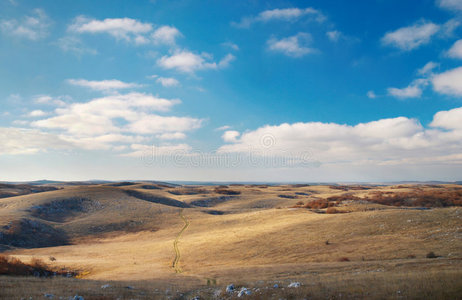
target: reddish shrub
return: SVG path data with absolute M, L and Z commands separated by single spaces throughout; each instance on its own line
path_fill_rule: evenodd
M 345 213 L 345 211 L 342 211 L 337 209 L 333 207 L 329 207 L 328 209 L 327 207 L 326 213 L 328 214 L 332 214 Z
M 338 261 L 341 262 L 347 262 L 351 260 L 347 257 L 341 257 L 341 259 L 340 257 Z

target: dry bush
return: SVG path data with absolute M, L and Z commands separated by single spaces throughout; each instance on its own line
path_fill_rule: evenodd
M 439 207 L 458 206 L 462 206 L 462 190 L 446 190 L 448 189 L 428 190 L 416 189 L 411 192 L 383 192 L 379 191 L 371 193 L 363 199 L 371 202 L 378 203 L 383 205 L 396 206 L 425 207 Z
M 214 192 L 219 194 L 228 195 L 237 195 L 241 194 L 241 192 L 236 190 L 232 190 L 228 188 L 222 188 L 218 187 L 214 189 Z
M 14 257 L 0 255 L 0 275 L 21 276 L 25 276 L 48 277 L 54 275 L 63 275 L 68 276 L 69 273 L 72 276 L 74 276 L 78 273 L 65 270 L 52 270 L 46 263 L 39 259 L 33 258 L 30 263 L 25 263 L 18 259 Z
M 351 260 L 347 257 L 342 257 L 337 260 L 340 262 L 348 262 Z
M 313 209 L 322 209 L 335 206 L 335 204 L 334 202 L 330 202 L 326 199 L 317 199 L 308 202 L 301 207 Z
M 429 258 L 437 258 L 438 256 L 432 251 L 428 253 L 427 253 L 426 257 Z
M 346 213 L 346 211 L 342 211 L 337 209 L 333 207 L 328 207 L 326 211 L 327 214 L 333 214 Z

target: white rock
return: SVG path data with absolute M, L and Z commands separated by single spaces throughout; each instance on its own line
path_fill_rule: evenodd
M 288 287 L 289 288 L 296 288 L 300 287 L 300 283 L 298 282 L 293 282 L 289 284 Z
M 231 284 L 226 287 L 226 292 L 229 293 L 233 293 L 235 288 L 234 285 L 235 284 Z
M 104 284 L 106 285 L 102 285 L 101 288 L 104 289 L 111 287 L 110 286 L 110 284 Z

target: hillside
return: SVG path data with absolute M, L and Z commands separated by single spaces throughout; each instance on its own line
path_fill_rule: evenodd
M 66 267 L 78 271 L 80 278 L 93 280 L 140 281 L 153 280 L 174 285 L 187 282 L 189 286 L 200 286 L 209 283 L 220 285 L 238 281 L 248 285 L 261 281 L 265 282 L 295 280 L 304 282 L 329 276 L 350 276 L 355 273 L 367 276 L 374 274 L 401 276 L 410 272 L 436 271 L 462 275 L 462 210 L 461 205 L 462 187 L 455 185 L 335 186 L 284 185 L 174 186 L 145 182 L 121 182 L 79 186 L 67 185 L 55 190 L 0 199 L 0 244 L 5 254 L 27 261 L 38 257 L 54 268 Z M 434 252 L 437 259 L 427 259 L 428 252 Z

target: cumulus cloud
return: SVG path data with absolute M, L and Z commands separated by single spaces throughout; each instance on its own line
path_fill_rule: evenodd
M 78 56 L 80 56 L 86 54 L 95 55 L 98 53 L 97 50 L 88 47 L 84 45 L 82 41 L 78 38 L 74 36 L 66 36 L 59 39 L 58 40 L 56 44 L 58 45 L 58 46 L 62 51 L 72 53 Z
M 327 35 L 328 39 L 334 42 L 337 42 L 340 38 L 342 35 L 343 34 L 339 31 L 336 30 L 332 31 L 326 32 L 326 37 Z
M 301 57 L 308 54 L 316 52 L 317 51 L 313 48 L 308 47 L 308 45 L 311 41 L 311 34 L 301 32 L 296 35 L 285 38 L 280 39 L 272 38 L 267 41 L 268 49 L 275 52 L 279 52 L 291 57 Z
M 55 135 L 42 132 L 35 129 L 11 128 L 0 127 L 0 155 L 33 154 L 51 149 L 69 149 L 73 147 L 73 145 Z
M 31 111 L 28 115 L 30 117 L 41 117 L 46 115 L 47 113 L 41 110 L 35 110 Z
M 46 37 L 49 33 L 49 28 L 51 25 L 51 21 L 44 11 L 41 9 L 34 9 L 31 15 L 23 17 L 22 19 L 16 19 L 0 20 L 0 28 L 3 33 L 9 35 L 21 38 L 29 39 L 35 41 Z
M 70 84 L 87 88 L 98 91 L 109 91 L 125 89 L 139 88 L 139 87 L 143 86 L 135 83 L 128 83 L 113 79 L 112 80 L 92 81 L 87 80 L 83 79 L 69 79 L 68 82 Z
M 377 98 L 377 96 L 374 91 L 368 91 L 367 93 L 367 97 L 371 99 L 373 99 Z
M 451 111 L 435 113 L 434 119 L 429 128 L 424 128 L 418 120 L 404 117 L 398 117 L 351 125 L 332 123 L 313 122 L 273 125 L 267 125 L 251 131 L 247 131 L 235 139 L 229 138 L 226 145 L 220 147 L 217 153 L 252 153 L 257 156 L 263 156 L 268 155 L 285 157 L 292 156 L 301 159 L 315 159 L 324 164 L 360 164 L 369 165 L 400 164 L 406 161 L 415 163 L 430 162 L 438 159 L 438 162 L 454 163 L 453 155 L 459 154 L 462 146 L 462 129 L 459 121 L 462 116 L 462 107 Z M 460 157 L 456 163 L 462 163 Z
M 72 97 L 66 96 L 53 97 L 49 95 L 37 95 L 33 97 L 34 102 L 40 104 L 44 104 L 58 106 L 62 106 L 66 105 L 66 101 L 70 101 Z
M 399 98 L 405 99 L 406 98 L 420 98 L 422 94 L 422 91 L 421 84 L 417 83 L 418 82 L 413 82 L 408 86 L 404 88 L 396 88 L 392 87 L 387 89 L 389 95 Z
M 264 23 L 272 21 L 280 21 L 293 22 L 303 17 L 310 17 L 314 20 L 318 22 L 323 22 L 326 18 L 320 11 L 310 7 L 308 8 L 293 8 L 277 9 L 267 10 L 260 12 L 257 16 L 253 16 L 243 17 L 240 22 L 232 22 L 232 26 L 233 25 L 239 28 L 247 28 L 254 23 L 258 22 L 262 22 Z
M 225 131 L 223 135 L 222 134 L 222 139 L 226 142 L 236 142 L 238 137 L 239 137 L 240 133 L 237 131 Z
M 211 69 L 215 69 L 227 67 L 234 58 L 234 56 L 230 54 L 226 55 L 222 60 L 217 63 L 212 61 L 210 55 L 205 53 L 199 54 L 201 55 L 185 50 L 177 50 L 170 56 L 166 55 L 157 60 L 158 65 L 165 69 L 174 69 L 181 72 L 188 73 L 192 73 L 198 70 Z
M 151 34 L 152 41 L 157 44 L 161 44 L 174 45 L 176 41 L 176 38 L 181 37 L 182 35 L 178 29 L 174 27 L 170 26 L 162 26 L 158 28 Z
M 179 86 L 180 84 L 180 83 L 177 79 L 170 77 L 158 77 L 156 80 L 156 82 L 161 84 L 162 86 L 166 87 L 170 87 Z
M 437 4 L 442 8 L 443 8 L 456 11 L 462 11 L 462 1 L 460 0 L 437 0 Z
M 456 41 L 449 50 L 448 49 L 447 55 L 452 58 L 462 59 L 462 39 Z
M 439 67 L 439 64 L 434 62 L 430 61 L 421 68 L 422 69 L 417 70 L 417 73 L 422 76 L 426 76 L 432 74 L 434 69 Z
M 231 49 L 237 51 L 240 49 L 238 45 L 234 43 L 230 42 L 225 42 L 221 44 L 223 46 Z
M 184 139 L 187 132 L 202 127 L 203 119 L 188 117 L 159 115 L 158 112 L 166 113 L 175 105 L 180 103 L 180 100 L 159 98 L 150 94 L 136 93 L 121 94 L 113 95 L 93 99 L 87 102 L 79 103 L 71 103 L 56 109 L 50 117 L 37 120 L 29 124 L 33 127 L 48 131 L 74 147 L 85 149 L 122 149 L 121 146 L 147 142 L 154 137 L 160 140 Z
M 88 18 L 84 16 L 78 16 L 68 28 L 69 32 L 77 34 L 107 34 L 118 40 L 122 40 L 139 45 L 151 43 L 160 44 L 174 45 L 177 38 L 183 36 L 178 29 L 172 26 L 166 26 L 166 25 L 155 28 L 153 24 L 146 22 L 142 22 L 138 20 L 129 18 L 107 18 L 103 20 L 99 20 Z
M 381 40 L 384 45 L 392 46 L 400 49 L 405 51 L 409 51 L 417 48 L 423 45 L 428 44 L 433 36 L 440 30 L 440 26 L 431 22 L 423 20 L 413 25 L 406 27 L 404 27 L 394 31 L 386 33 L 382 40 Z
M 132 41 L 136 43 L 143 43 L 144 34 L 145 34 L 153 30 L 152 24 L 148 23 L 144 23 L 134 19 L 126 18 L 109 18 L 102 20 L 91 19 L 83 16 L 78 16 L 68 28 L 69 32 L 99 34 L 103 33 L 108 34 L 119 40 Z
M 435 91 L 443 94 L 461 97 L 462 95 L 462 67 L 457 67 L 459 68 L 452 69 L 445 72 L 434 75 L 431 80 Z

